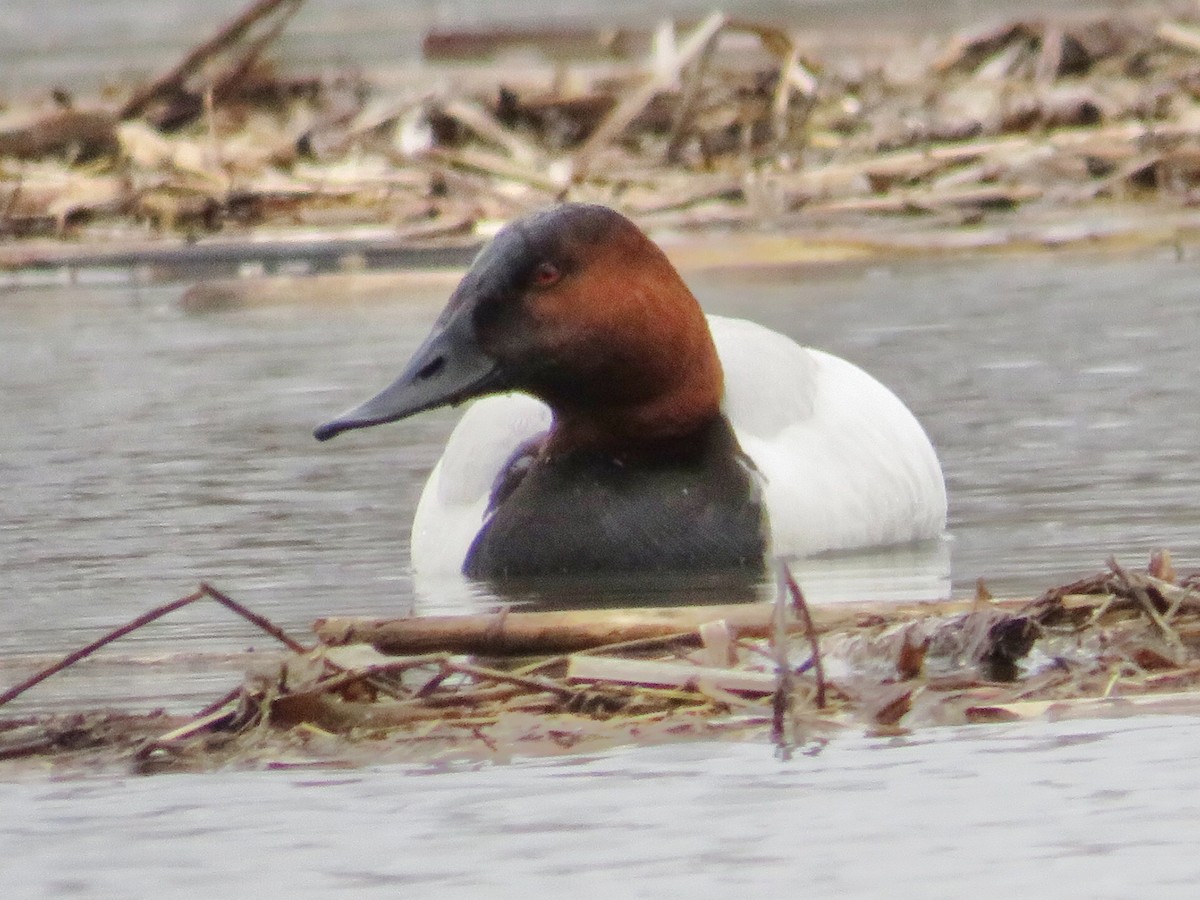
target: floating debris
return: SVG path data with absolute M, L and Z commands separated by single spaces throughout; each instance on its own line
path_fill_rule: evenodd
M 286 648 L 273 664 L 247 676 L 244 684 L 191 717 L 95 712 L 0 719 L 0 758 L 12 766 L 49 765 L 67 772 L 102 767 L 154 771 L 306 765 L 352 766 L 383 761 L 426 761 L 451 758 L 496 759 L 660 741 L 724 737 L 774 742 L 782 753 L 850 729 L 884 734 L 935 725 L 1200 709 L 1200 575 L 1177 577 L 1167 553 L 1157 553 L 1145 572 L 1130 571 L 1111 558 L 1104 571 L 1024 601 L 996 601 L 980 590 L 974 600 L 902 604 L 866 603 L 809 608 L 785 569 L 778 603 L 660 609 L 589 610 L 380 620 L 327 618 L 315 624 L 319 643 L 308 648 L 210 585 L 143 615 L 0 695 L 0 706 L 109 642 L 190 603 L 215 600 L 273 636 Z
M 1157 204 L 1183 211 L 1195 202 L 1200 175 L 1200 17 L 1149 11 L 1015 21 L 948 38 L 934 55 L 895 35 L 885 50 L 865 35 L 859 52 L 824 47 L 804 30 L 736 20 L 718 12 L 693 25 L 668 24 L 647 35 L 595 30 L 430 34 L 428 84 L 389 94 L 360 75 L 290 76 L 277 73 L 269 52 L 301 0 L 258 0 L 160 76 L 118 102 L 86 104 L 56 91 L 50 109 L 12 110 L 0 124 L 0 242 L 0 268 L 32 263 L 24 244 L 35 238 L 102 244 L 118 253 L 122 241 L 185 239 L 200 247 L 220 231 L 225 237 L 376 226 L 419 245 L 487 233 L 492 224 L 562 199 L 606 202 L 650 227 L 741 226 L 798 229 L 837 225 L 869 228 L 889 217 L 973 227 L 1012 210 L 1081 209 L 1103 203 Z M 454 65 L 445 58 L 500 50 L 514 43 L 542 49 L 546 61 L 481 69 Z M 1022 239 L 1013 230 L 992 236 L 993 243 Z

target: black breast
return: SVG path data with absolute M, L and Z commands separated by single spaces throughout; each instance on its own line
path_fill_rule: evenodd
M 560 457 L 531 459 L 528 453 L 518 453 L 497 480 L 490 514 L 467 554 L 463 573 L 476 579 L 568 573 L 691 570 L 712 570 L 762 566 L 765 547 L 764 512 L 756 473 L 738 445 L 727 420 L 722 417 L 696 433 L 647 459 L 626 460 L 590 450 Z

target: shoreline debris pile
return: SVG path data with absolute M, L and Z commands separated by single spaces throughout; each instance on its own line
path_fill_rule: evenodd
M 40 238 L 69 243 L 247 235 L 263 232 L 370 230 L 412 243 L 459 241 L 501 221 L 564 198 L 608 203 L 650 226 L 795 228 L 878 223 L 890 216 L 963 228 L 1010 210 L 1149 203 L 1185 210 L 1195 202 L 1200 180 L 1200 20 L 1147 11 L 1007 23 L 952 37 L 933 58 L 918 42 L 899 39 L 890 52 L 823 54 L 802 31 L 736 20 L 718 12 L 687 28 L 664 26 L 650 38 L 645 58 L 476 67 L 430 64 L 426 83 L 388 97 L 360 76 L 290 77 L 275 73 L 268 51 L 302 0 L 259 0 L 160 77 L 112 105 L 83 104 L 60 92 L 51 111 L 9 112 L 0 126 L 0 267 L 29 264 L 21 245 Z
M 785 755 L 797 747 L 818 745 L 847 730 L 887 735 L 927 726 L 1163 711 L 1200 711 L 1200 575 L 1178 577 L 1164 551 L 1142 572 L 1129 571 L 1112 559 L 1100 574 L 1046 591 L 1033 601 L 994 601 L 981 585 L 974 600 L 903 604 L 851 604 L 809 608 L 785 569 L 779 601 L 725 606 L 491 614 L 386 620 L 324 619 L 314 625 L 319 642 L 309 649 L 210 585 L 138 618 L 0 695 L 0 706 L 106 643 L 189 603 L 211 598 L 254 623 L 285 644 L 286 652 L 191 718 L 101 711 L 0 719 L 0 758 L 13 772 L 115 769 L 145 772 L 445 761 L 456 758 L 507 760 L 514 756 L 591 751 L 624 744 L 719 738 L 770 741 Z

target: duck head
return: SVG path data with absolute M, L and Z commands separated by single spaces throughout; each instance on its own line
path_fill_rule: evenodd
M 317 440 L 327 440 L 342 432 L 403 419 L 418 412 L 490 394 L 521 390 L 537 397 L 551 407 L 554 422 L 546 445 L 549 451 L 586 447 L 620 450 L 685 437 L 720 414 L 723 376 L 707 324 L 699 305 L 663 252 L 629 220 L 605 206 L 565 204 L 508 223 L 477 256 L 428 335 L 400 376 L 379 394 L 314 430 Z

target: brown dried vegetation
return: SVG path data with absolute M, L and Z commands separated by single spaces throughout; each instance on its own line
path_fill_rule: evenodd
M 101 767 L 155 771 L 222 767 L 350 766 L 382 761 L 427 761 L 461 757 L 494 759 L 671 740 L 724 737 L 774 741 L 781 750 L 824 740 L 848 728 L 884 734 L 932 725 L 1163 711 L 1195 713 L 1200 706 L 1200 577 L 1177 577 L 1166 554 L 1158 554 L 1145 572 L 1132 572 L 1110 559 L 1105 572 L 1047 591 L 1035 600 L 843 605 L 807 610 L 794 583 L 777 604 L 490 615 L 398 620 L 323 620 L 315 626 L 321 642 L 308 650 L 209 585 L 117 630 L 84 649 L 90 651 L 169 611 L 208 597 L 254 622 L 294 649 L 192 718 L 102 712 L 0 720 L 0 757 L 21 770 L 48 765 L 64 771 Z M 81 651 L 3 694 L 2 704 L 85 654 Z
M 112 104 L 80 108 L 60 93 L 52 111 L 28 111 L 24 122 L 0 129 L 0 240 L 47 236 L 87 239 L 160 235 L 375 226 L 400 239 L 423 241 L 470 236 L 481 222 L 506 219 L 562 198 L 603 201 L 652 223 L 786 225 L 851 217 L 926 214 L 967 225 L 1000 210 L 1029 206 L 1080 206 L 1104 199 L 1192 204 L 1200 176 L 1200 23 L 1144 13 L 1066 21 L 1019 21 L 950 39 L 934 57 L 912 43 L 822 55 L 810 34 L 713 15 L 693 27 L 661 30 L 639 57 L 498 70 L 486 81 L 442 64 L 428 89 L 387 97 L 359 76 L 295 77 L 275 73 L 267 54 L 299 0 L 260 0 L 159 79 Z M 552 55 L 556 44 L 579 47 L 580 35 L 548 33 L 528 37 Z M 429 45 L 454 56 L 453 36 Z M 640 42 L 606 43 L 612 55 Z M 485 51 L 487 36 L 473 35 L 469 45 Z

